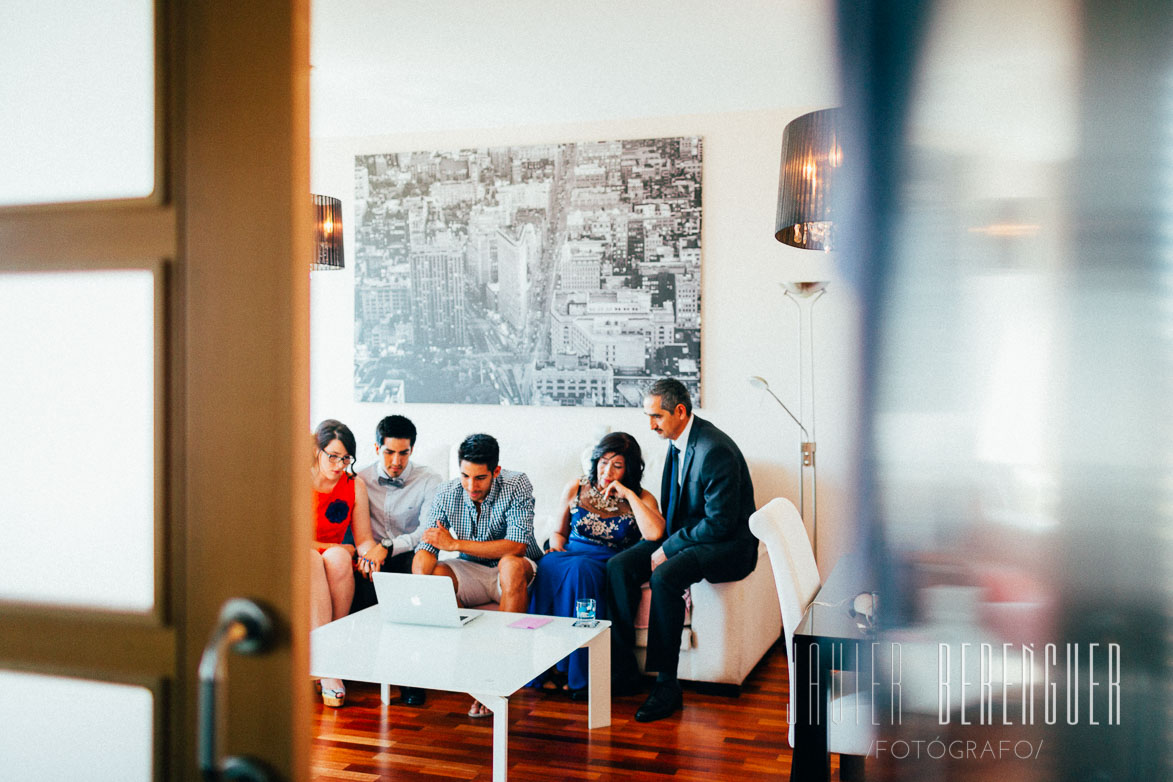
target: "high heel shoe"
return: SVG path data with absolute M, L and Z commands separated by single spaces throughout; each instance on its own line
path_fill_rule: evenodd
M 331 708 L 341 708 L 344 704 L 346 692 L 344 687 L 335 688 L 323 686 L 321 690 L 321 695 L 324 705 Z

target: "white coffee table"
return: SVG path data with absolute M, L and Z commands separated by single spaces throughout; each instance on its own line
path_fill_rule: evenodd
M 593 729 L 611 725 L 609 621 L 602 621 L 594 628 L 573 627 L 573 619 L 556 617 L 538 629 L 522 629 L 507 626 L 531 615 L 488 611 L 459 629 L 386 623 L 377 605 L 315 629 L 311 635 L 311 676 L 380 683 L 383 703 L 389 702 L 389 684 L 468 693 L 493 710 L 493 780 L 503 782 L 507 779 L 508 697 L 575 649 L 587 647 L 589 660 L 588 701 L 588 728 Z

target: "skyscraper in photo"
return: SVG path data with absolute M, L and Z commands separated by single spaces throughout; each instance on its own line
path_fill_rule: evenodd
M 463 252 L 457 247 L 438 245 L 426 245 L 411 251 L 409 257 L 412 291 L 412 318 L 416 344 L 434 347 L 458 347 L 465 343 L 465 312 L 463 274 Z

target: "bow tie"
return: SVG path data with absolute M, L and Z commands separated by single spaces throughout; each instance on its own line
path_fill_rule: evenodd
M 383 486 L 389 486 L 401 488 L 404 486 L 404 480 L 401 478 L 391 478 L 380 476 L 378 478 L 379 484 Z

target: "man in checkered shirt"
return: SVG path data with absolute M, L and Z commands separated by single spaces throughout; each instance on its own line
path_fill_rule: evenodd
M 472 434 L 462 442 L 458 450 L 460 477 L 446 482 L 438 488 L 423 524 L 425 528 L 412 563 L 412 573 L 445 575 L 453 579 L 460 605 L 471 606 L 496 601 L 502 611 L 525 612 L 527 605 L 527 588 L 534 578 L 541 553 L 534 536 L 534 497 L 531 483 L 525 473 L 503 470 L 499 465 L 499 447 L 495 438 L 486 434 Z M 459 552 L 459 558 L 438 560 L 438 551 Z

